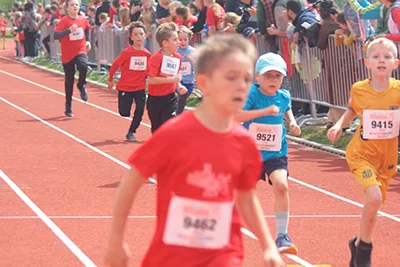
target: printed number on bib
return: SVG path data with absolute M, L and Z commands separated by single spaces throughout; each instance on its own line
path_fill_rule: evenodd
M 137 70 L 141 71 L 142 70 L 146 70 L 147 64 L 147 58 L 145 57 L 134 57 L 132 56 L 130 60 L 130 65 L 129 69 L 132 70 Z
M 180 74 L 185 76 L 186 75 L 191 75 L 192 73 L 192 68 L 190 62 L 182 62 L 180 72 Z
M 182 197 L 174 196 L 170 202 L 163 239 L 163 242 L 168 245 L 173 245 L 194 248 L 219 249 L 228 245 L 230 238 L 230 232 L 233 207 L 233 202 L 218 202 L 200 201 Z
M 363 110 L 363 138 L 368 139 L 390 139 L 398 136 L 400 127 L 400 110 Z
M 163 57 L 161 69 L 161 73 L 167 75 L 177 75 L 179 70 L 180 62 L 181 61 L 177 58 L 166 56 L 164 55 Z
M 82 40 L 84 37 L 84 32 L 82 27 L 79 27 L 75 32 L 71 32 L 69 35 L 70 40 L 73 41 L 78 40 Z
M 251 134 L 254 138 L 257 146 L 259 150 L 266 151 L 280 151 L 282 144 L 282 125 L 278 124 L 275 125 L 271 124 L 265 124 L 251 123 L 249 130 Z

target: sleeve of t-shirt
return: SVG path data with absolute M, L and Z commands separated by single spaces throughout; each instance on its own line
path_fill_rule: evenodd
M 261 155 L 255 144 L 253 139 L 248 135 L 246 142 L 242 142 L 246 144 L 243 153 L 243 168 L 238 180 L 236 184 L 236 189 L 243 191 L 247 191 L 255 188 L 259 178 L 261 171 Z
M 58 24 L 54 30 L 54 32 L 60 32 L 66 30 L 66 28 L 67 28 L 65 24 L 66 24 L 66 20 L 61 19 Z
M 161 65 L 161 60 L 159 56 L 159 54 L 154 54 L 149 60 L 149 62 L 147 70 L 147 76 L 151 77 L 155 77 L 159 75 L 159 73 Z
M 352 110 L 358 115 L 360 110 L 357 104 L 356 91 L 358 90 L 357 87 L 358 87 L 357 85 L 353 85 L 350 91 L 350 95 L 349 99 L 348 108 Z
M 246 110 L 252 110 L 254 105 L 254 97 L 253 90 L 250 90 L 250 92 L 248 96 L 247 100 L 243 109 Z
M 163 169 L 165 168 L 168 161 L 171 149 L 169 145 L 171 140 L 173 139 L 170 127 L 161 127 L 143 144 L 133 152 L 131 156 L 129 157 L 128 162 L 130 165 L 135 167 L 144 178 L 148 178 L 155 174 L 159 173 Z
M 112 64 L 109 71 L 109 81 L 113 81 L 114 77 L 114 75 L 117 70 L 127 58 L 126 54 L 123 50 L 120 55 L 116 58 Z
M 289 91 L 285 90 L 285 91 L 287 98 L 287 106 L 285 108 L 285 112 L 289 111 L 290 109 L 291 111 L 291 95 Z
M 208 27 L 215 26 L 216 24 L 215 20 L 215 16 L 214 12 L 210 6 L 207 10 L 206 17 L 206 24 Z

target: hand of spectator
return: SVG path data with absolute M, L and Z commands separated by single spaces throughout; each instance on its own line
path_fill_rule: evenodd
M 120 23 L 119 21 L 115 23 L 116 26 L 120 28 L 122 27 L 121 21 Z
M 291 134 L 293 134 L 295 136 L 299 136 L 301 134 L 301 130 L 299 126 L 298 126 L 296 122 L 291 122 L 289 128 L 290 126 L 290 130 Z
M 75 24 L 74 24 L 70 27 L 69 28 L 71 33 L 74 33 L 78 28 L 79 27 Z
M 277 28 L 272 24 L 271 26 L 267 28 L 267 31 L 269 35 L 277 35 Z
M 379 34 L 375 36 L 374 35 L 374 39 L 381 38 L 385 38 L 386 36 L 386 34 Z
M 297 31 L 295 34 L 294 32 L 293 39 L 293 43 L 294 43 L 298 44 L 299 42 L 299 34 Z
M 131 9 L 131 13 L 130 11 L 131 15 L 132 15 L 140 11 L 141 11 L 141 7 L 139 6 L 132 6 Z
M 253 7 L 255 6 L 251 7 L 252 8 L 248 9 L 249 14 L 254 17 L 256 16 L 257 11 L 257 7 Z
M 335 31 L 335 36 L 340 36 L 344 35 L 344 31 L 342 29 L 338 29 L 336 30 Z
M 165 18 L 161 18 L 156 20 L 157 24 L 161 24 L 167 22 L 167 19 Z

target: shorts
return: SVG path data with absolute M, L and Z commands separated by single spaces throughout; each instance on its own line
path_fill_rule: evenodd
M 289 175 L 288 168 L 288 158 L 286 155 L 281 157 L 275 158 L 273 158 L 263 162 L 263 167 L 259 179 L 266 181 L 265 174 L 267 174 L 269 184 L 272 185 L 272 182 L 269 177 L 274 171 L 283 169 L 284 171 L 285 169 L 288 174 L 286 175 Z
M 391 176 L 389 174 L 388 177 L 383 178 L 379 176 L 383 176 L 382 175 L 378 175 L 378 173 L 375 167 L 367 162 L 365 162 L 357 168 L 352 170 L 352 172 L 355 177 L 357 182 L 362 186 L 363 190 L 365 190 L 368 186 L 373 185 L 378 185 L 380 188 L 382 195 L 382 202 L 384 203 L 386 199 L 386 193 L 388 189 L 391 180 Z

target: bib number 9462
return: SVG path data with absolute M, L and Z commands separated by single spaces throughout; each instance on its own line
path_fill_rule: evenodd
M 184 228 L 193 228 L 199 230 L 211 231 L 215 231 L 216 223 L 217 225 L 217 220 L 215 219 L 207 219 L 201 218 L 203 219 L 194 218 L 187 216 L 185 218 L 184 216 L 183 222 Z

